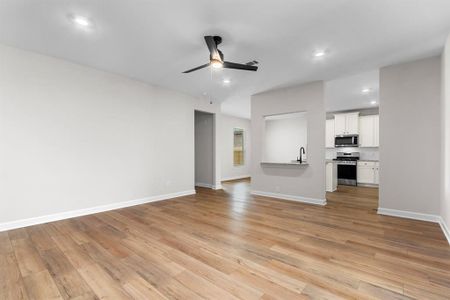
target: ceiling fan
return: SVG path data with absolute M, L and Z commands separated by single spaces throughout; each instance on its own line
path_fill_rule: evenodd
M 216 47 L 222 42 L 222 38 L 219 36 L 204 36 L 204 38 L 210 53 L 210 62 L 206 64 L 197 67 L 183 72 L 184 73 L 189 73 L 210 66 L 214 68 L 224 68 L 242 70 L 253 71 L 257 71 L 258 67 L 254 65 L 258 64 L 258 62 L 254 60 L 245 64 L 236 63 L 224 61 L 224 54 Z

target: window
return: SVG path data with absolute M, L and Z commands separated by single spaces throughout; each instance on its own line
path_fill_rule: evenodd
M 243 129 L 235 128 L 234 127 L 233 146 L 233 157 L 234 165 L 236 166 L 240 166 L 244 164 L 244 141 L 243 137 L 244 133 Z

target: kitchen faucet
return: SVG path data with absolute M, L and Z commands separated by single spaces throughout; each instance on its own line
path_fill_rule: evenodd
M 303 160 L 302 159 L 302 153 L 305 154 L 305 149 L 306 148 L 302 147 L 300 149 L 300 155 L 297 159 L 297 162 L 298 160 L 300 164 L 301 164 Z

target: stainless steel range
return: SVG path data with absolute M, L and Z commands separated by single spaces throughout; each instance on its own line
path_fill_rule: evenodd
M 337 152 L 337 156 L 335 160 L 337 165 L 338 177 L 338 185 L 346 185 L 357 186 L 357 162 L 360 156 L 358 152 Z

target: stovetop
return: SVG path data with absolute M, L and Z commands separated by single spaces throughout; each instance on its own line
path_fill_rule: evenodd
M 355 161 L 359 160 L 360 154 L 359 152 L 337 152 L 336 155 L 335 161 Z

